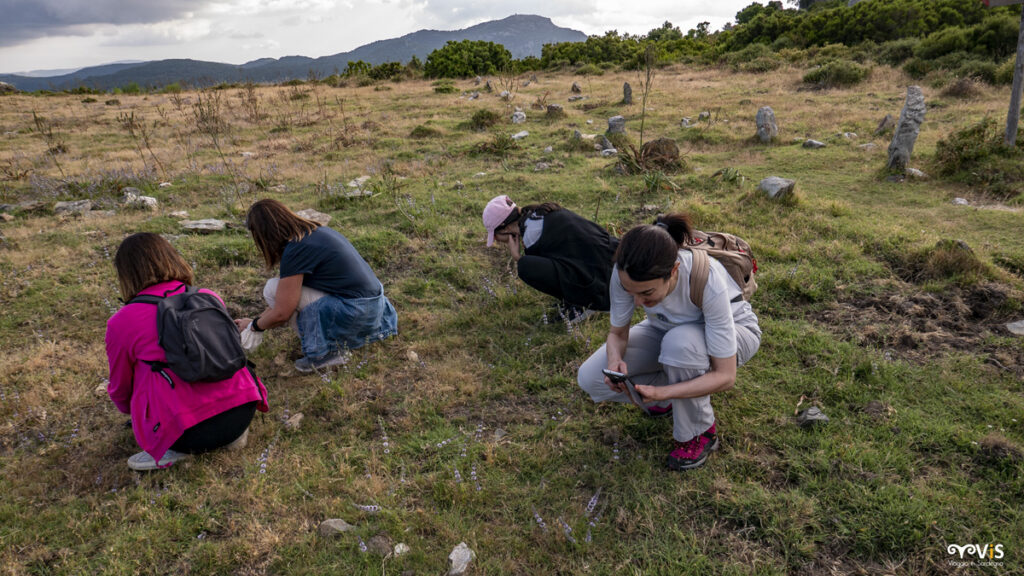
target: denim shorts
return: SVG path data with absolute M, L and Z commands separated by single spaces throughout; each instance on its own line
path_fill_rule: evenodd
M 315 360 L 322 358 L 333 352 L 356 349 L 368 344 L 397 334 L 397 314 L 392 304 L 383 293 L 383 286 L 380 295 L 366 298 L 342 298 L 326 294 L 297 313 L 297 324 L 303 352 L 306 357 Z

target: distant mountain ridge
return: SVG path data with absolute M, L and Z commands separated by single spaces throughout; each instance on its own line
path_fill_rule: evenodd
M 540 55 L 543 44 L 586 41 L 587 35 L 579 31 L 556 26 L 549 18 L 533 15 L 514 15 L 503 19 L 485 22 L 465 29 L 452 31 L 422 30 L 397 38 L 372 42 L 348 52 L 317 58 L 289 56 L 278 59 L 264 58 L 238 65 L 183 59 L 174 59 L 128 64 L 113 64 L 84 68 L 70 74 L 41 78 L 0 74 L 0 80 L 24 91 L 72 89 L 81 86 L 103 90 L 124 86 L 133 82 L 144 87 L 160 87 L 176 82 L 192 84 L 251 81 L 260 82 L 280 82 L 292 79 L 306 79 L 311 71 L 322 77 L 345 70 L 349 61 L 362 60 L 374 65 L 393 61 L 406 62 L 415 56 L 422 60 L 449 41 L 482 40 L 504 45 L 515 58 Z

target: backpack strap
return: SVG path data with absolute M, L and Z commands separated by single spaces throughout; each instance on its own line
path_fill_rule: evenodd
M 692 256 L 692 265 L 689 277 L 690 299 L 698 308 L 702 308 L 703 298 L 703 293 L 709 277 L 710 261 L 709 257 L 706 251 L 697 249 L 690 249 Z
M 145 303 L 149 304 L 158 305 L 163 298 L 157 296 L 151 295 L 138 295 L 128 300 L 125 304 L 141 303 Z

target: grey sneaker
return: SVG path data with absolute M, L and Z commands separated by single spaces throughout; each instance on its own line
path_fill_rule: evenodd
M 145 471 L 154 470 L 166 467 L 177 462 L 189 458 L 189 454 L 168 450 L 163 456 L 158 464 L 151 455 L 144 451 L 135 454 L 128 459 L 127 463 L 129 468 L 138 471 Z
M 322 369 L 334 366 L 347 364 L 351 357 L 350 351 L 339 351 L 331 353 L 319 360 L 312 360 L 308 357 L 303 357 L 295 361 L 294 368 L 301 373 L 310 373 L 315 370 Z

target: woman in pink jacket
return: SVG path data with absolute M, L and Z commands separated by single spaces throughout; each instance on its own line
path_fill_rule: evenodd
M 155 372 L 147 362 L 166 362 L 166 356 L 158 341 L 157 322 L 157 306 L 146 302 L 128 303 L 108 320 L 105 339 L 110 371 L 108 393 L 117 408 L 130 416 L 135 437 L 142 451 L 128 458 L 128 466 L 135 470 L 148 470 L 167 467 L 188 455 L 204 452 L 233 444 L 244 445 L 247 430 L 256 410 L 267 412 L 266 388 L 246 367 L 227 380 L 193 384 L 183 381 L 169 370 Z M 128 301 L 138 295 L 168 296 L 184 291 L 193 281 L 193 272 L 178 252 L 161 235 L 140 233 L 127 237 L 118 248 L 114 261 L 123 300 Z M 203 289 L 207 293 L 220 297 L 211 291 Z

